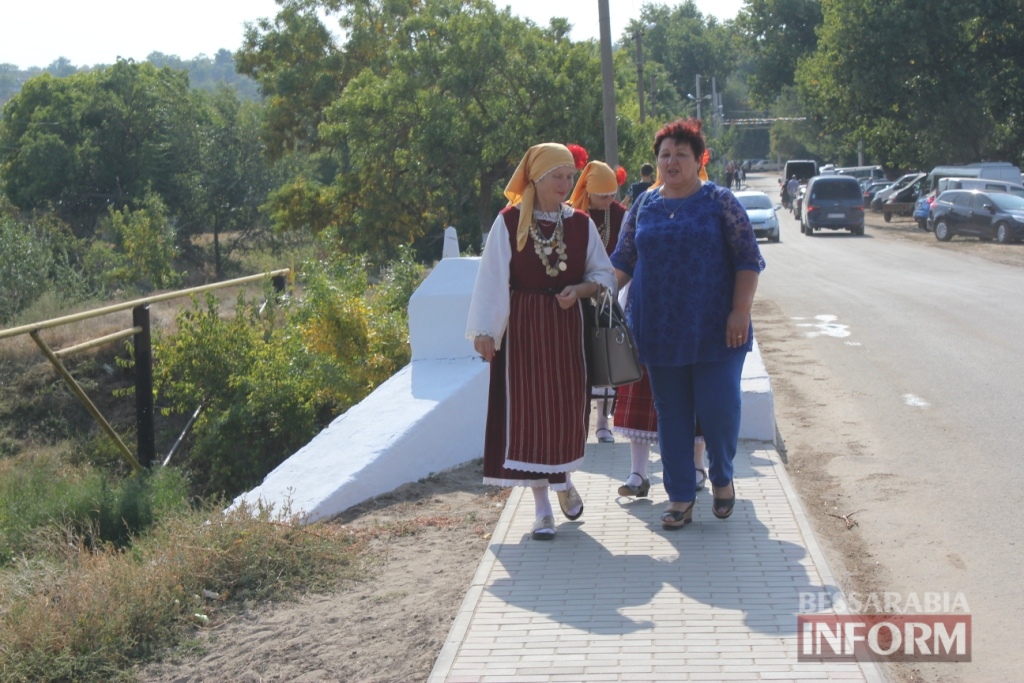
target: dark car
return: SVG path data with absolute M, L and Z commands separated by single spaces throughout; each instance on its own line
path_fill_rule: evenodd
M 802 201 L 801 218 L 801 230 L 805 235 L 812 236 L 815 230 L 825 229 L 838 230 L 845 229 L 856 235 L 864 235 L 864 209 L 863 198 L 859 184 L 854 177 L 839 175 L 822 175 L 810 178 Z
M 864 203 L 865 207 L 869 207 L 874 197 L 879 191 L 889 187 L 892 185 L 892 181 L 886 180 L 869 180 L 868 182 L 862 185 L 863 191 Z
M 930 208 L 928 222 L 938 240 L 947 242 L 955 235 L 976 236 L 983 240 L 994 239 L 1001 243 L 1016 241 L 1024 237 L 1024 197 L 1000 192 L 987 192 L 972 190 L 949 190 L 938 196 Z
M 872 211 L 881 212 L 883 202 L 892 194 L 922 179 L 927 177 L 925 173 L 913 172 L 902 176 L 892 183 L 890 187 L 879 190 L 872 199 L 870 207 Z

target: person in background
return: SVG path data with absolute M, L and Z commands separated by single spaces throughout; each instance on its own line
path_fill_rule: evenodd
M 648 163 L 644 163 L 641 167 L 640 171 L 641 175 L 641 180 L 631 184 L 629 192 L 629 206 L 636 202 L 637 197 L 653 185 L 655 178 L 655 170 L 654 166 Z
M 504 190 L 510 204 L 497 215 L 484 249 L 471 300 L 466 333 L 481 357 L 491 365 L 483 469 L 483 483 L 504 486 L 529 486 L 533 491 L 535 510 L 532 537 L 537 540 L 552 540 L 556 532 L 548 488 L 555 489 L 563 513 L 570 521 L 581 517 L 584 503 L 571 481 L 571 473 L 581 466 L 588 432 L 590 402 L 583 347 L 583 316 L 579 300 L 615 286 L 612 268 L 593 220 L 563 203 L 572 186 L 577 165 L 573 153 L 563 144 L 545 143 L 529 147 Z
M 672 121 L 657 132 L 654 145 L 658 166 L 658 180 L 627 215 L 612 260 L 620 287 L 632 281 L 627 318 L 649 377 L 657 413 L 664 481 L 670 504 L 660 517 L 664 529 L 679 529 L 692 521 L 696 476 L 692 454 L 697 420 L 704 433 L 713 493 L 712 514 L 723 519 L 732 515 L 736 499 L 733 462 L 738 446 L 741 399 L 740 380 L 744 360 L 752 345 L 751 309 L 759 275 L 765 265 L 745 209 L 730 191 L 698 177 L 706 147 L 699 119 Z
M 800 185 L 800 180 L 795 176 L 797 175 L 792 175 L 787 182 L 787 191 L 791 202 L 795 201 L 797 197 L 798 190 Z
M 584 168 L 569 199 L 569 205 L 578 210 L 589 214 L 596 225 L 606 253 L 610 255 L 617 243 L 620 229 L 626 210 L 624 206 L 614 199 L 619 187 L 626 180 L 626 170 L 620 166 L 617 171 L 613 171 L 610 166 L 600 161 L 591 161 Z M 597 415 L 595 436 L 600 443 L 614 443 L 614 437 L 609 427 L 609 419 L 615 393 L 614 389 L 591 389 L 592 396 L 601 396 L 598 402 L 599 410 Z

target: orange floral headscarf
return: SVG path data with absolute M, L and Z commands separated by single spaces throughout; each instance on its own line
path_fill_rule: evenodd
M 608 194 L 615 193 L 618 189 L 619 184 L 617 175 L 606 163 L 599 161 L 592 161 L 586 165 L 569 199 L 569 204 L 574 208 L 584 212 L 589 212 L 590 194 Z
M 509 206 L 520 205 L 520 214 L 517 232 L 517 248 L 520 252 L 526 244 L 531 223 L 536 192 L 534 182 L 555 168 L 561 166 L 566 166 L 575 169 L 574 156 L 566 146 L 558 143 L 542 143 L 532 147 L 526 152 L 505 188 L 504 193 L 509 201 Z

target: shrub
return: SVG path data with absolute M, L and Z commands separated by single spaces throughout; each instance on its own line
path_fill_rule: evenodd
M 54 451 L 39 451 L 33 455 L 0 460 L 0 564 L 7 564 L 14 558 L 28 552 L 40 529 L 59 527 L 67 529 L 89 546 L 108 543 L 119 548 L 129 545 L 133 537 L 151 526 L 159 515 L 187 505 L 187 483 L 183 474 L 175 470 L 161 469 L 126 479 L 113 479 L 91 467 L 70 465 Z
M 176 335 L 155 342 L 156 386 L 169 411 L 189 413 L 202 404 L 205 410 L 196 424 L 188 461 L 194 479 L 204 492 L 233 496 L 257 484 L 272 469 L 307 442 L 333 418 L 357 402 L 409 361 L 406 304 L 424 269 L 409 260 L 397 262 L 384 272 L 379 283 L 370 287 L 362 259 L 307 262 L 302 269 L 303 299 L 275 303 L 272 297 L 264 308 L 239 296 L 234 319 L 222 320 L 217 300 L 211 296 L 179 314 Z

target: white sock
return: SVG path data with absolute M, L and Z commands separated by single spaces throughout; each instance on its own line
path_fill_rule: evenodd
M 703 470 L 707 469 L 706 460 L 706 446 L 703 437 L 698 437 L 695 439 L 694 450 L 694 459 L 696 470 Z
M 535 508 L 535 517 L 548 516 L 553 516 L 553 511 L 548 494 L 549 486 L 536 486 L 531 488 L 534 496 Z
M 650 453 L 650 444 L 635 441 L 631 441 L 631 473 L 630 477 L 627 481 L 628 485 L 639 486 L 642 482 L 642 478 L 647 478 L 648 464 Z M 633 475 L 640 475 L 638 477 Z
M 599 410 L 596 420 L 596 430 L 608 429 L 609 425 L 609 421 L 607 417 Z M 601 400 L 598 403 L 599 408 L 601 405 Z

